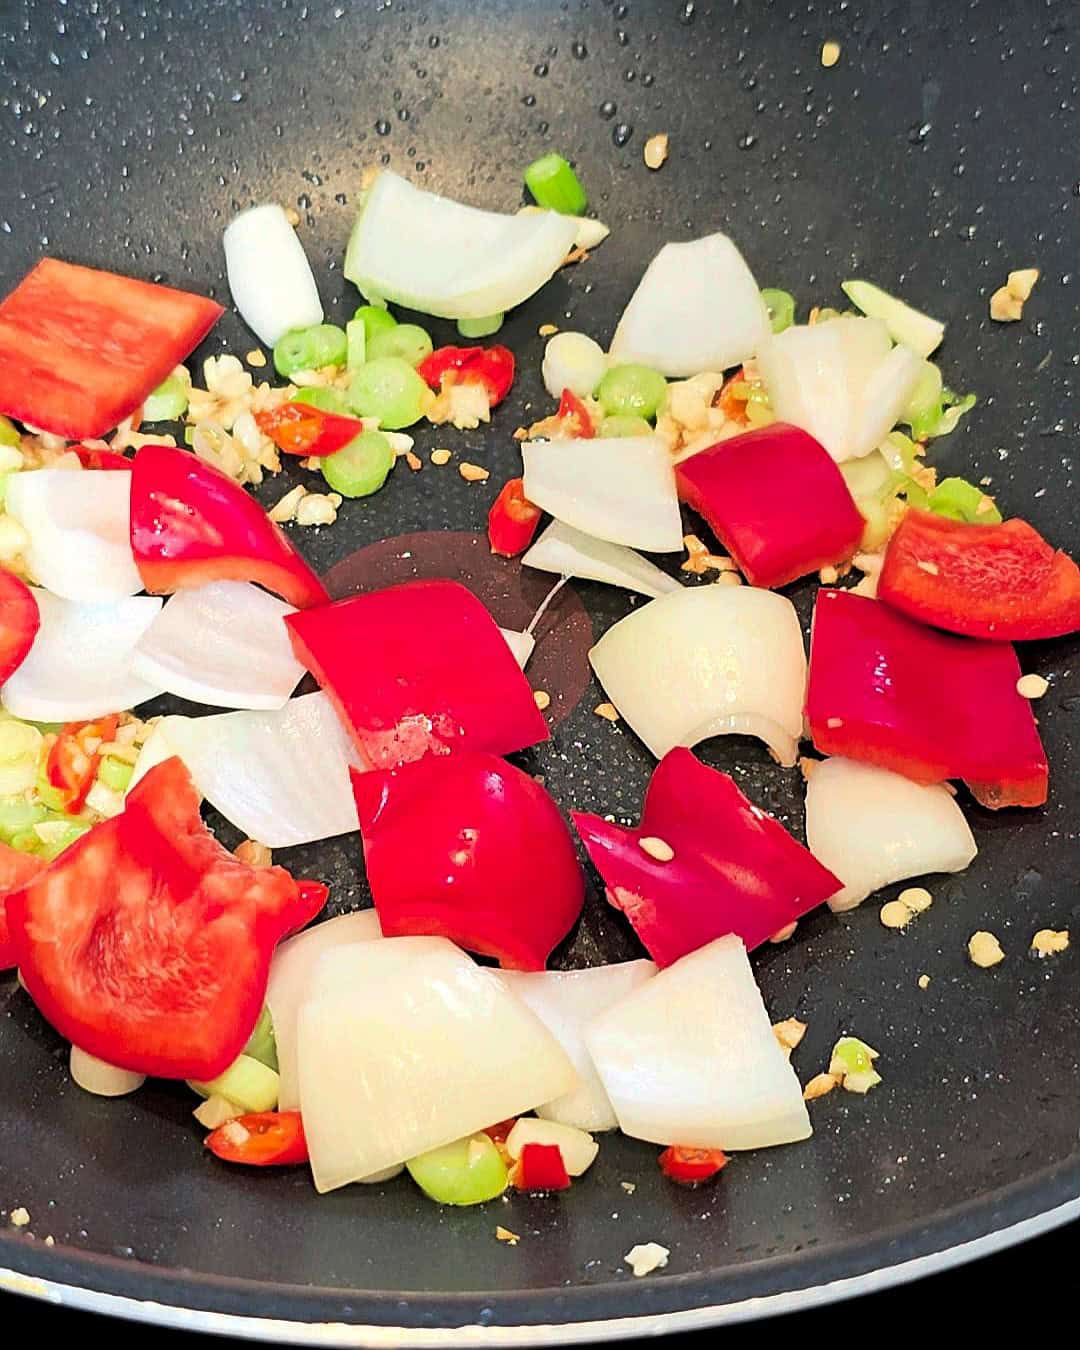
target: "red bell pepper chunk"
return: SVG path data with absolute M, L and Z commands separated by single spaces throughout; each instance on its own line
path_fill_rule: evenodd
M 494 407 L 504 399 L 511 387 L 515 371 L 515 364 L 512 352 L 502 344 L 489 347 L 471 347 L 445 346 L 434 351 L 416 368 L 422 379 L 436 392 L 441 391 L 448 377 L 459 383 L 481 383 L 487 391 L 490 406 Z
M 46 867 L 45 860 L 37 856 L 19 851 L 4 843 L 0 843 L 0 971 L 15 967 L 18 961 L 8 928 L 5 902 L 7 895 L 22 888 Z
M 777 822 L 747 799 L 729 776 L 706 766 L 685 748 L 670 750 L 658 765 L 647 789 L 640 827 L 631 830 L 594 815 L 575 812 L 571 815 L 591 859 L 603 878 L 610 903 L 625 913 L 648 952 L 663 967 L 721 936 L 736 933 L 750 951 L 841 890 L 841 883 Z M 666 862 L 647 850 L 649 840 L 664 842 L 675 854 Z
M 301 1164 L 308 1161 L 308 1150 L 300 1112 L 294 1110 L 252 1113 L 238 1117 L 213 1131 L 206 1137 L 204 1144 L 214 1155 L 225 1161 L 254 1166 L 277 1166 Z
M 29 651 L 40 626 L 40 617 L 37 602 L 30 588 L 15 574 L 0 568 L 0 684 L 7 680 L 22 663 Z
M 523 1146 L 520 1157 L 509 1173 L 511 1182 L 518 1190 L 533 1192 L 566 1190 L 570 1188 L 571 1182 L 559 1146 L 551 1144 L 527 1143 Z
M 577 920 L 584 900 L 584 883 L 569 830 L 551 796 L 529 775 L 493 755 L 458 751 L 450 755 L 430 755 L 395 772 L 353 772 L 353 785 L 363 842 L 367 876 L 384 937 L 426 935 L 445 937 L 468 950 L 496 958 L 507 969 L 542 970 L 550 953 Z
M 108 1063 L 152 1076 L 210 1081 L 241 1053 L 263 1006 L 271 954 L 278 940 L 295 926 L 303 908 L 296 883 L 282 867 L 250 868 L 222 847 L 204 826 L 199 813 L 200 799 L 182 762 L 174 757 L 151 769 L 129 794 L 122 814 L 99 823 L 63 852 L 49 867 L 7 897 L 7 917 L 16 961 L 35 1004 L 63 1036 Z
M 333 454 L 364 432 L 364 424 L 362 420 L 325 411 L 312 405 L 298 402 L 291 402 L 255 414 L 255 420 L 260 429 L 285 453 L 309 457 L 319 457 Z
M 675 469 L 680 497 L 705 519 L 753 586 L 776 588 L 819 568 L 852 556 L 866 526 L 838 467 L 826 450 L 804 430 L 779 422 L 727 439 L 682 461 Z
M 122 453 L 98 446 L 73 445 L 68 447 L 69 451 L 77 456 L 83 468 L 113 471 L 120 470 L 128 471 L 132 469 L 133 460 Z
M 36 427 L 72 440 L 99 437 L 133 412 L 207 334 L 224 310 L 215 301 L 186 292 L 45 257 L 0 304 L 0 411 Z
M 525 551 L 533 541 L 541 516 L 541 510 L 525 497 L 523 489 L 523 479 L 519 477 L 507 481 L 490 509 L 488 519 L 488 535 L 491 552 L 506 557 L 513 557 Z
M 879 601 L 824 588 L 818 592 L 812 631 L 807 710 L 813 742 L 820 751 L 872 763 L 926 784 L 962 778 L 982 806 L 1039 806 L 1047 800 L 1048 764 L 1029 701 L 1016 691 L 1020 668 L 1011 644 L 959 638 L 927 628 Z
M 1052 638 L 1080 630 L 1080 568 L 1066 553 L 1055 550 L 1026 520 L 1012 519 L 999 524 L 969 524 L 926 511 L 910 510 L 903 517 L 888 546 L 877 589 L 878 597 L 921 622 L 965 636 L 1011 641 Z
M 135 560 L 147 591 L 157 595 L 202 585 L 215 580 L 247 580 L 260 584 L 298 608 L 326 603 L 329 598 L 321 582 L 284 533 L 251 495 L 222 472 L 186 450 L 148 444 L 139 450 L 133 462 L 131 501 L 131 541 Z
M 718 1174 L 729 1162 L 727 1155 L 720 1149 L 704 1149 L 669 1146 L 659 1155 L 658 1164 L 662 1173 L 671 1180 L 684 1185 L 694 1185 L 711 1178 Z
M 426 755 L 468 749 L 507 754 L 548 739 L 550 733 L 526 679 L 486 607 L 461 584 L 446 579 L 410 582 L 287 616 L 286 621 L 297 658 L 314 675 L 335 704 L 368 766 L 388 770 Z

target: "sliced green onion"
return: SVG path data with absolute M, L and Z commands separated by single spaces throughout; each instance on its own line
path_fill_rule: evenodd
M 597 389 L 596 395 L 606 415 L 632 415 L 652 420 L 663 405 L 667 396 L 667 384 L 660 373 L 646 366 L 634 364 L 614 366 L 606 372 Z
M 354 319 L 349 321 L 346 325 L 347 351 L 346 365 L 349 370 L 353 370 L 365 363 L 367 350 L 367 331 L 363 321 Z
M 910 425 L 914 439 L 923 440 L 940 418 L 943 383 L 940 369 L 932 362 L 923 359 L 919 378 L 900 420 Z
M 387 437 L 375 430 L 361 433 L 340 450 L 320 460 L 320 468 L 329 487 L 344 497 L 357 498 L 370 495 L 382 487 L 394 463 L 395 454 Z
M 269 1007 L 264 1005 L 258 1020 L 244 1049 L 244 1054 L 258 1061 L 276 1072 L 278 1068 L 278 1063 L 273 1020 Z
M 904 344 L 921 357 L 928 358 L 940 344 L 944 334 L 944 324 L 915 309 L 871 283 L 861 280 L 851 280 L 841 283 L 841 289 L 863 314 L 883 321 L 894 341 Z
M 525 183 L 537 204 L 543 208 L 570 215 L 582 215 L 588 206 L 587 196 L 575 172 L 566 159 L 553 152 L 539 158 L 528 166 L 524 174 Z
M 210 1082 L 197 1082 L 189 1079 L 189 1085 L 197 1094 L 205 1098 L 220 1096 L 242 1108 L 246 1112 L 259 1112 L 273 1110 L 278 1101 L 279 1079 L 277 1072 L 258 1060 L 246 1054 L 242 1054 L 220 1075 Z
M 357 416 L 378 418 L 381 426 L 390 430 L 398 430 L 412 425 L 420 419 L 432 396 L 427 385 L 408 362 L 396 357 L 384 357 L 368 361 L 356 371 L 348 392 L 348 403 Z
M 916 442 L 901 432 L 893 430 L 877 450 L 886 460 L 890 467 L 899 473 L 909 475 L 914 472 L 917 462 L 917 452 L 919 448 Z
M 54 787 L 48 780 L 42 766 L 39 766 L 34 789 L 37 797 L 48 810 L 60 814 L 64 814 L 67 798 L 63 791 Z
M 794 324 L 796 305 L 794 297 L 788 292 L 773 288 L 766 288 L 761 291 L 761 297 L 768 311 L 770 324 L 773 333 L 780 333 Z
M 183 438 L 186 445 L 190 447 L 193 446 L 196 432 L 199 429 L 194 425 L 189 425 L 184 426 L 183 433 Z
M 601 438 L 623 438 L 652 435 L 653 427 L 645 418 L 630 414 L 615 414 L 604 418 L 596 435 Z
M 975 485 L 959 477 L 948 477 L 936 486 L 928 498 L 928 506 L 931 511 L 953 519 L 976 524 L 1000 524 L 1003 518 L 990 497 Z
M 379 306 L 372 304 L 368 304 L 359 307 L 354 313 L 353 322 L 361 322 L 364 328 L 366 340 L 369 344 L 377 334 L 390 330 L 397 325 L 397 321 L 385 306 Z
M 326 385 L 301 388 L 290 401 L 313 406 L 323 411 L 340 415 L 348 415 L 350 410 L 344 391 Z
M 928 509 L 928 495 L 925 489 L 912 478 L 906 476 L 901 478 L 896 488 L 896 495 L 903 498 L 909 506 L 919 509 Z
M 67 848 L 92 828 L 88 822 L 80 821 L 70 817 L 65 819 L 50 819 L 33 826 L 33 832 L 41 843 L 38 852 L 49 861 L 53 860 Z
M 424 1192 L 437 1203 L 461 1206 L 479 1204 L 498 1197 L 506 1189 L 508 1178 L 507 1167 L 497 1147 L 487 1134 L 480 1133 L 423 1154 L 405 1163 L 409 1173 Z
M 505 317 L 502 312 L 485 318 L 471 319 L 458 319 L 457 324 L 458 332 L 464 339 L 479 339 L 496 334 L 502 327 Z
M 18 447 L 21 442 L 20 434 L 13 422 L 5 416 L 0 415 L 0 446 Z
M 389 357 L 400 358 L 415 368 L 433 352 L 433 342 L 429 335 L 422 327 L 412 324 L 398 324 L 374 335 L 366 345 L 366 361 Z
M 307 328 L 290 331 L 283 336 L 274 347 L 273 354 L 275 368 L 281 377 L 288 378 L 297 372 L 320 369 L 326 366 L 345 366 L 347 358 L 347 339 L 344 330 L 334 325 L 320 324 Z
M 942 392 L 942 414 L 937 426 L 930 435 L 934 438 L 949 434 L 955 429 L 961 418 L 976 405 L 976 395 L 972 393 L 962 396 L 945 387 Z
M 174 421 L 182 417 L 188 406 L 189 398 L 189 386 L 180 376 L 171 375 L 145 399 L 143 406 L 143 419 L 149 422 Z
M 112 791 L 122 793 L 127 789 L 133 774 L 133 764 L 115 757 L 106 755 L 101 760 L 97 775 L 98 780 L 107 788 Z
M 873 1063 L 879 1054 L 864 1042 L 854 1037 L 842 1037 L 834 1046 L 829 1066 L 829 1073 L 842 1078 L 845 1089 L 863 1094 L 883 1080 L 874 1068 Z
M 42 734 L 36 727 L 13 718 L 5 718 L 0 721 L 0 795 L 6 796 L 26 791 L 34 786 L 38 776 L 38 768 L 43 742 Z
M 856 459 L 846 461 L 839 466 L 842 475 L 852 495 L 860 505 L 864 499 L 881 500 L 896 484 L 896 475 L 879 451 L 875 451 L 870 454 Z
M 24 795 L 0 796 L 0 839 L 10 844 L 16 836 L 32 830 L 35 825 L 48 819 L 48 808 L 42 803 Z

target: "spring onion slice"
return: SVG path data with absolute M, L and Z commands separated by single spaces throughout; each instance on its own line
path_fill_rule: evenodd
M 532 162 L 524 172 L 525 184 L 539 207 L 570 215 L 582 215 L 588 204 L 587 195 L 574 170 L 566 158 L 552 151 Z
M 999 524 L 1002 520 L 1001 514 L 992 500 L 979 487 L 959 477 L 948 477 L 943 480 L 929 493 L 927 505 L 931 511 L 954 519 L 976 524 Z
M 632 549 L 595 538 L 556 519 L 549 525 L 522 558 L 523 565 L 556 574 L 613 585 L 654 598 L 681 589 L 678 582 Z
M 915 309 L 871 283 L 859 279 L 842 282 L 841 288 L 854 305 L 865 315 L 882 320 L 888 328 L 891 337 L 898 343 L 902 343 L 922 358 L 928 358 L 937 348 L 943 339 L 945 328 L 944 324 Z

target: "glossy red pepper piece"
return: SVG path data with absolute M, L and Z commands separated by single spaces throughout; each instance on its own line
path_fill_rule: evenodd
M 818 591 L 812 632 L 807 711 L 813 742 L 820 751 L 872 763 L 926 784 L 962 778 L 980 803 L 991 808 L 1041 805 L 1047 798 L 1048 765 L 1030 704 L 1015 688 L 1021 673 L 1012 645 L 956 637 L 929 629 L 879 601 L 837 590 Z
M 523 479 L 519 477 L 507 481 L 490 509 L 488 517 L 488 535 L 491 552 L 506 557 L 513 557 L 525 551 L 533 540 L 542 514 L 541 510 L 525 497 L 523 489 Z
M 323 910 L 329 897 L 329 886 L 322 882 L 310 879 L 297 879 L 297 902 L 288 932 L 293 933 L 305 927 L 315 919 Z
M 21 852 L 0 841 L 0 971 L 16 967 L 18 960 L 9 933 L 5 904 L 6 896 L 24 886 L 46 867 L 44 859 L 35 855 Z
M 78 444 L 69 446 L 68 450 L 77 456 L 83 468 L 116 471 L 130 471 L 134 461 L 129 457 L 111 449 Z
M 1025 520 L 1013 519 L 997 524 L 969 524 L 926 511 L 907 510 L 888 545 L 878 583 L 877 597 L 921 622 L 958 634 L 1001 641 L 1014 641 L 1052 638 L 1080 630 L 1080 569 L 1070 556 L 1055 549 Z
M 729 776 L 705 766 L 688 749 L 678 748 L 667 753 L 654 772 L 645 796 L 641 825 L 634 830 L 593 815 L 575 812 L 571 815 L 591 859 L 603 878 L 610 903 L 624 912 L 656 964 L 664 966 L 722 936 L 735 932 L 750 951 L 841 890 L 841 883 L 777 822 L 747 799 Z M 643 841 L 658 841 L 672 849 L 674 856 L 664 861 L 642 846 Z
M 20 577 L 0 567 L 0 684 L 7 680 L 22 663 L 29 651 L 40 627 L 40 614 L 34 594 Z
M 255 421 L 259 428 L 284 453 L 307 457 L 322 457 L 335 453 L 364 432 L 364 422 L 359 419 L 332 413 L 303 402 L 290 402 L 255 414 Z
M 529 685 L 488 610 L 464 585 L 447 579 L 410 582 L 287 616 L 286 620 L 295 653 L 332 699 L 367 763 L 372 768 L 391 769 L 426 755 L 469 749 L 504 755 L 548 739 L 550 733 Z
M 273 1166 L 296 1165 L 308 1161 L 308 1151 L 300 1111 L 269 1111 L 243 1115 L 211 1132 L 204 1141 L 204 1146 L 222 1160 L 252 1166 Z
M 15 957 L 33 1001 L 62 1036 L 109 1063 L 152 1076 L 207 1080 L 221 1074 L 242 1050 L 263 1007 L 271 954 L 278 940 L 295 926 L 306 909 L 293 879 L 282 867 L 250 868 L 222 847 L 201 822 L 199 796 L 179 758 L 155 765 L 128 795 L 123 813 L 98 824 L 65 850 L 51 865 L 6 897 L 7 918 Z
M 781 422 L 735 436 L 697 453 L 675 467 L 680 497 L 704 518 L 753 586 L 777 588 L 825 565 L 845 560 L 855 552 L 866 525 L 836 463 L 824 448 L 805 431 Z
M 256 582 L 298 608 L 326 603 L 329 598 L 321 582 L 284 533 L 253 497 L 221 471 L 186 450 L 150 444 L 139 449 L 132 466 L 131 541 L 135 560 L 147 591 L 157 595 L 202 585 L 215 580 L 244 580 Z
M 515 371 L 515 364 L 512 352 L 502 344 L 489 347 L 472 347 L 446 346 L 435 350 L 416 368 L 422 379 L 436 392 L 440 392 L 448 375 L 458 383 L 481 383 L 487 391 L 490 406 L 494 407 L 503 400 L 511 388 Z
M 510 1170 L 510 1182 L 516 1189 L 533 1192 L 569 1190 L 571 1183 L 559 1146 L 551 1144 L 527 1143 L 523 1146 L 520 1157 Z
M 563 433 L 567 438 L 582 439 L 594 438 L 595 434 L 593 421 L 583 400 L 568 388 L 564 388 L 556 415 L 565 428 Z
M 430 755 L 395 772 L 353 772 L 353 785 L 362 835 L 367 876 L 384 936 L 440 935 L 471 951 L 496 958 L 507 969 L 542 970 L 550 953 L 575 923 L 584 901 L 584 883 L 569 830 L 553 799 L 532 777 L 494 755 L 459 751 L 449 756 Z
M 669 1146 L 659 1155 L 658 1164 L 662 1173 L 671 1180 L 684 1185 L 696 1185 L 717 1175 L 729 1162 L 727 1155 L 720 1149 L 704 1149 Z

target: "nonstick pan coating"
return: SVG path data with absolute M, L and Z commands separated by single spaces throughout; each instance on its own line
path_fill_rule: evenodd
M 1080 359 L 1077 306 L 1077 7 L 1061 3 L 861 4 L 448 0 L 193 0 L 182 4 L 8 1 L 0 18 L 0 279 L 7 288 L 44 252 L 226 296 L 219 234 L 232 212 L 260 199 L 295 204 L 331 319 L 344 320 L 357 301 L 340 268 L 364 165 L 383 162 L 429 186 L 496 209 L 517 205 L 522 166 L 553 147 L 574 159 L 612 239 L 511 317 L 504 338 L 519 356 L 521 377 L 489 432 L 421 435 L 421 448 L 451 443 L 494 470 L 486 487 L 430 466 L 411 476 L 400 465 L 387 489 L 302 543 L 323 569 L 384 536 L 435 529 L 479 530 L 496 487 L 518 463 L 512 428 L 548 403 L 538 382 L 539 324 L 578 325 L 605 341 L 642 268 L 662 241 L 723 228 L 742 245 L 762 285 L 784 286 L 808 303 L 838 303 L 842 277 L 865 274 L 946 320 L 945 377 L 981 402 L 933 457 L 945 471 L 990 478 L 1006 512 L 1026 515 L 1061 545 L 1077 547 L 1074 386 Z M 516 1200 L 459 1212 L 433 1206 L 405 1181 L 315 1198 L 307 1176 L 229 1172 L 204 1155 L 185 1089 L 152 1084 L 127 1101 L 94 1100 L 68 1083 L 65 1049 L 10 980 L 0 985 L 0 1210 L 26 1205 L 35 1237 L 0 1230 L 5 1286 L 175 1322 L 191 1310 L 233 1316 L 232 1330 L 309 1337 L 378 1340 L 374 1327 L 436 1328 L 574 1326 L 593 1335 L 753 1314 L 904 1278 L 1069 1216 L 1080 1188 L 1077 954 L 1037 963 L 1026 952 L 1037 927 L 1078 927 L 1077 641 L 1026 647 L 1023 662 L 1052 679 L 1038 712 L 1053 771 L 1047 809 L 994 816 L 964 801 L 981 850 L 968 875 L 933 882 L 934 908 L 903 935 L 882 928 L 875 902 L 839 919 L 820 914 L 755 961 L 770 1011 L 810 1023 L 795 1061 L 804 1080 L 820 1069 L 837 1034 L 854 1031 L 879 1049 L 885 1084 L 865 1099 L 838 1092 L 813 1106 L 813 1142 L 735 1159 L 716 1186 L 684 1192 L 660 1180 L 652 1147 L 609 1137 L 591 1174 L 562 1198 Z M 525 758 L 565 806 L 634 815 L 651 763 L 631 733 L 592 715 L 601 694 L 592 685 L 548 746 Z M 801 827 L 801 783 L 751 743 L 716 741 L 703 752 L 797 830 Z M 594 888 L 580 931 L 558 956 L 568 966 L 636 954 L 631 934 Z M 333 882 L 336 906 L 367 902 L 353 839 L 280 856 Z M 1023 323 L 992 327 L 986 300 L 1012 267 L 1043 269 Z M 636 1281 L 621 1261 L 631 1245 L 653 1239 L 672 1249 L 666 1272 Z M 631 604 L 622 594 L 584 583 L 577 589 L 598 633 Z M 1008 958 L 992 972 L 971 967 L 964 944 L 978 927 L 998 933 Z M 230 312 L 204 348 L 244 353 L 254 342 Z M 669 133 L 672 158 L 658 174 L 641 163 L 647 135 Z M 825 38 L 841 42 L 840 64 L 825 71 L 818 56 Z M 499 1222 L 522 1236 L 516 1248 L 495 1241 Z M 813 586 L 793 589 L 805 619 Z M 266 501 L 285 491 L 289 474 L 265 487 Z

